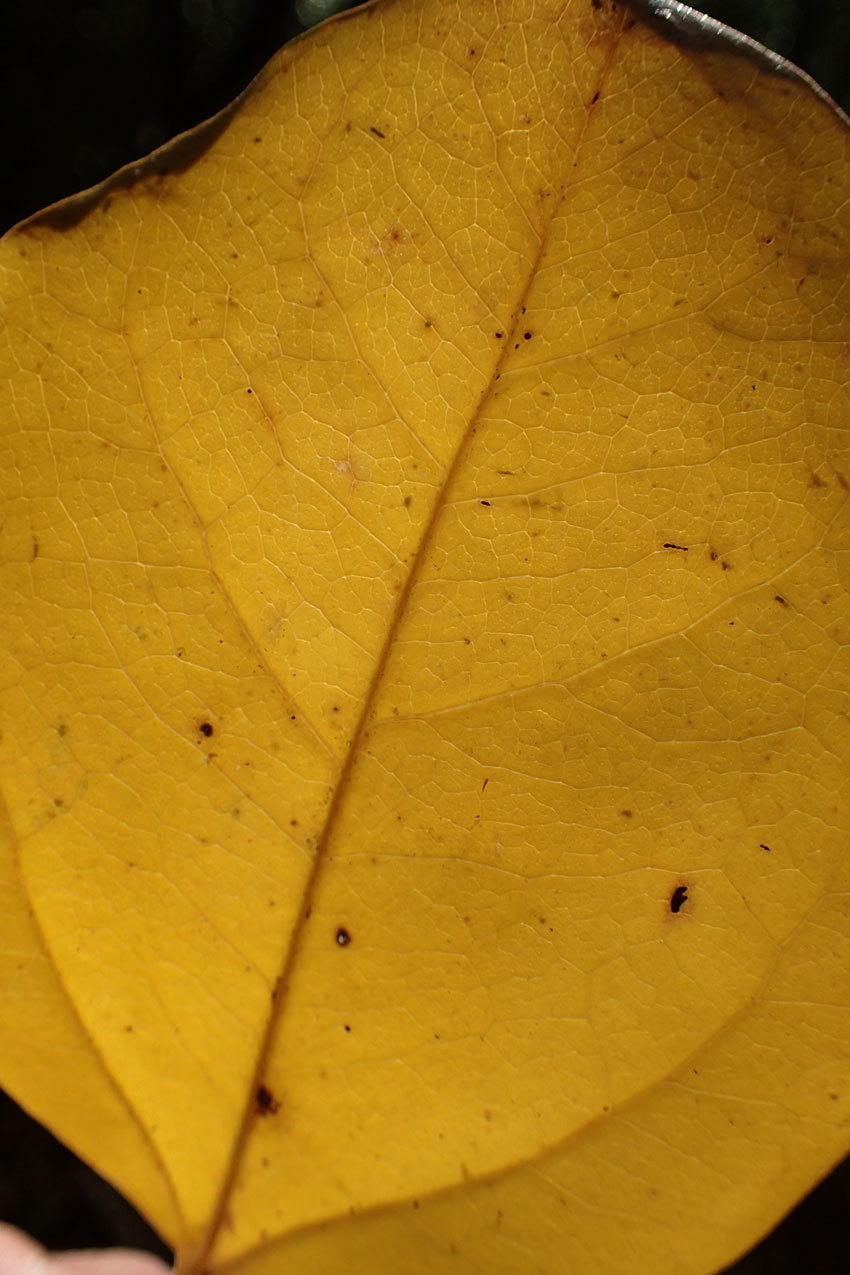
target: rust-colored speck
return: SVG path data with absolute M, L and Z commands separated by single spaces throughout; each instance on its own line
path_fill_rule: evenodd
M 280 1104 L 269 1089 L 264 1085 L 260 1085 L 257 1090 L 255 1097 L 255 1108 L 257 1113 L 261 1116 L 266 1116 L 275 1114 L 279 1109 Z

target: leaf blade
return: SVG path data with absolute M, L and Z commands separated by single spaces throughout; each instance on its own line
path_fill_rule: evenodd
M 838 182 L 844 137 L 788 112 L 793 96 L 723 56 L 684 79 L 679 55 L 607 11 L 566 10 L 553 64 L 552 6 L 497 22 L 489 9 L 447 25 L 441 6 L 376 8 L 284 53 L 241 115 L 183 182 L 150 182 L 77 240 L 51 240 L 42 330 L 65 340 L 51 368 L 51 433 L 39 444 L 38 472 L 58 462 L 89 483 L 42 495 L 34 603 L 16 636 L 21 664 L 36 678 L 12 699 L 35 761 L 16 784 L 16 817 L 27 836 L 24 876 L 58 964 L 102 1049 L 135 1094 L 185 1213 L 184 1253 L 222 1225 L 216 1264 L 235 1260 L 266 1234 L 445 1190 L 552 1154 L 609 1107 L 639 1101 L 755 997 L 778 947 L 833 883 L 843 841 L 827 803 L 847 780 L 827 741 L 840 725 L 822 677 L 840 658 L 844 528 L 837 401 L 810 390 L 842 384 L 840 192 L 825 192 L 823 162 Z M 70 718 L 97 695 L 120 709 L 109 731 L 91 717 L 50 775 L 74 793 L 74 831 L 58 841 L 43 804 L 26 807 L 41 781 L 44 727 L 26 701 L 63 703 Z M 88 668 L 48 673 L 32 634 L 81 626 Z M 790 179 L 779 134 L 791 119 L 810 166 Z M 238 214 L 221 192 L 246 151 L 252 177 Z M 794 756 L 807 807 L 795 812 L 777 759 Z M 97 250 L 83 307 L 74 273 L 81 241 Z M 63 589 L 96 599 L 56 620 Z M 145 1023 L 142 1045 L 118 1036 L 119 1017 Z M 424 178 L 448 151 L 441 188 L 431 195 Z M 425 309 L 426 283 L 455 304 Z M 157 1094 L 148 1079 L 159 1068 L 170 1078 Z M 570 1057 L 569 1092 L 560 1085 L 561 1058 Z

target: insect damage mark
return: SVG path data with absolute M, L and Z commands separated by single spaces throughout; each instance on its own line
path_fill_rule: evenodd
M 200 723 L 198 728 L 201 734 L 207 738 L 213 737 L 214 729 L 212 725 L 209 721 L 205 720 Z
M 349 945 L 352 940 L 351 935 L 348 930 L 343 927 L 339 927 L 336 932 L 336 943 L 341 947 Z
M 721 559 L 719 553 L 714 549 L 710 547 L 709 552 L 710 561 L 715 562 L 720 561 L 721 570 L 726 571 L 730 569 L 730 564 L 726 559 Z
M 676 550 L 683 552 L 688 552 L 689 550 L 687 546 L 683 546 L 670 542 L 664 542 L 662 548 Z
M 688 900 L 688 887 L 685 885 L 679 885 L 674 889 L 670 898 L 669 907 L 671 913 L 678 914 Z
M 257 1114 L 263 1117 L 274 1114 L 279 1110 L 280 1104 L 271 1091 L 267 1086 L 261 1084 L 258 1088 L 255 1095 L 255 1109 Z

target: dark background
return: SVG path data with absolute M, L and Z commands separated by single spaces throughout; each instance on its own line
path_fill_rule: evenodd
M 183 0 L 3 0 L 0 15 L 0 232 L 43 206 L 94 183 L 228 104 L 280 45 L 322 15 L 317 0 Z M 51 1248 L 123 1245 L 149 1248 L 169 1258 L 168 1252 L 123 1199 L 0 1092 L 0 1218 L 18 1224 Z M 744 30 L 803 67 L 850 112 L 850 0 L 715 0 L 700 7 L 720 19 Z M 848 1160 L 787 1218 L 768 1239 L 728 1271 L 732 1275 L 849 1275 L 850 1263 L 850 1164 Z

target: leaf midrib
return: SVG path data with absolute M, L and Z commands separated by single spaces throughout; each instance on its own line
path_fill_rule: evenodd
M 565 181 L 541 230 L 535 256 L 528 267 L 526 279 L 517 296 L 509 330 L 465 430 L 448 465 L 395 606 L 330 803 L 317 840 L 316 849 L 297 913 L 298 920 L 291 936 L 258 1052 L 255 1067 L 247 1090 L 244 1111 L 205 1236 L 193 1257 L 192 1267 L 185 1267 L 185 1275 L 203 1270 L 226 1214 L 229 1199 L 254 1122 L 254 1095 L 265 1073 L 285 1008 L 290 982 L 299 957 L 308 915 L 323 872 L 336 822 L 363 742 L 368 733 L 374 705 L 420 569 L 427 556 L 446 503 L 446 498 L 473 442 L 483 410 L 494 391 L 514 347 L 513 337 L 523 324 L 523 308 L 548 246 L 550 232 L 570 185 Z M 568 175 L 574 178 L 589 118 L 615 56 L 618 40 L 629 23 L 626 14 L 621 14 L 617 25 L 608 25 L 609 49 L 595 83 L 596 94 L 582 115 L 572 149 L 573 163 Z M 317 154 L 317 164 L 325 143 L 324 139 Z M 355 12 L 338 16 L 357 17 Z

